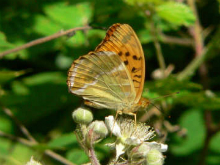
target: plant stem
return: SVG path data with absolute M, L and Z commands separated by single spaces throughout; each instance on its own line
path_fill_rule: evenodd
M 205 48 L 200 56 L 196 56 L 184 70 L 177 75 L 177 79 L 179 80 L 183 80 L 189 78 L 194 75 L 195 72 L 197 68 L 199 68 L 204 61 L 208 53 L 206 52 L 208 52 L 208 48 Z
M 37 39 L 33 41 L 27 43 L 18 47 L 5 51 L 1 53 L 0 54 L 0 59 L 6 55 L 12 53 L 28 48 L 36 45 L 44 43 L 62 36 L 67 35 L 73 34 L 75 31 L 86 30 L 92 29 L 91 28 L 90 26 L 86 26 L 84 27 L 79 27 L 70 29 L 65 31 L 61 30 L 60 32 L 54 34 L 43 38 Z
M 92 165 L 100 165 L 99 160 L 97 158 L 93 147 L 91 146 L 88 151 L 89 151 L 89 157 Z
M 194 13 L 196 17 L 196 21 L 194 26 L 191 30 L 195 41 L 195 55 L 197 59 L 198 57 L 198 63 L 201 63 L 199 70 L 199 72 L 204 89 L 209 89 L 208 78 L 208 70 L 204 61 L 205 54 L 208 54 L 207 48 L 204 48 L 204 43 L 203 38 L 201 34 L 201 28 L 202 30 L 200 23 L 197 11 L 195 4 L 195 0 L 188 0 L 188 3 Z M 208 152 L 210 142 L 213 136 L 219 131 L 220 131 L 220 127 L 215 125 L 214 124 L 212 118 L 212 114 L 210 110 L 205 110 L 204 113 L 204 117 L 206 129 L 206 135 L 204 145 L 200 156 L 199 165 L 205 165 L 206 163 L 206 159 Z
M 171 36 L 161 33 L 160 34 L 161 40 L 163 43 L 174 44 L 184 46 L 193 46 L 194 44 L 193 40 L 189 38 L 183 38 Z
M 148 17 L 150 21 L 151 27 L 150 32 L 151 30 L 151 34 L 153 41 L 156 51 L 157 58 L 160 68 L 162 72 L 163 76 L 165 76 L 165 72 L 164 74 L 166 67 L 165 62 L 163 56 L 161 46 L 158 39 L 157 34 L 158 36 L 157 31 L 157 30 L 154 23 L 152 19 L 152 18 L 151 14 L 150 17 L 146 12 L 146 14 Z

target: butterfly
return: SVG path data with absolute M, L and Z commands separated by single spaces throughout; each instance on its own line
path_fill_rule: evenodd
M 73 62 L 68 72 L 67 84 L 70 92 L 83 98 L 86 105 L 96 108 L 103 108 L 117 110 L 116 116 L 122 113 L 134 116 L 136 121 L 136 112 L 141 109 L 146 108 L 150 103 L 148 99 L 141 97 L 144 85 L 145 75 L 145 60 L 143 51 L 139 40 L 133 29 L 127 24 L 122 24 L 116 23 L 109 28 L 103 41 L 98 45 L 94 51 L 80 57 Z

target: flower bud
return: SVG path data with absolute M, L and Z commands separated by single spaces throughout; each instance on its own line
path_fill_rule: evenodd
M 137 160 L 141 158 L 145 158 L 147 154 L 151 149 L 152 148 L 148 145 L 144 143 L 143 143 L 140 145 L 135 147 L 129 152 L 128 156 L 133 160 Z
M 108 134 L 108 130 L 106 126 L 103 121 L 96 121 L 92 122 L 88 127 L 87 130 L 88 132 L 86 136 L 87 140 L 87 144 L 93 144 L 98 142 L 104 138 Z
M 88 127 L 88 130 L 93 129 L 93 130 L 97 135 L 98 133 L 101 138 L 107 137 L 105 136 L 108 134 L 108 130 L 104 122 L 102 121 L 96 121 L 92 122 Z
M 162 165 L 164 161 L 164 159 L 162 153 L 156 149 L 153 149 L 149 151 L 146 157 L 147 164 L 150 165 Z
M 76 123 L 81 124 L 89 124 L 93 119 L 93 115 L 91 111 L 87 108 L 83 107 L 80 107 L 76 109 L 72 114 L 73 119 Z

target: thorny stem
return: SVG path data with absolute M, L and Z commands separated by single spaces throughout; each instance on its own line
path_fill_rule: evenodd
M 89 153 L 89 157 L 92 165 L 100 165 L 100 164 L 97 158 L 93 147 L 90 147 L 88 151 Z
M 93 138 L 93 132 L 94 134 L 93 129 L 92 129 L 88 132 L 87 136 L 89 136 L 87 138 L 91 140 L 89 140 L 90 142 L 89 143 L 91 144 L 87 145 L 88 150 L 88 154 L 92 165 L 100 165 L 99 161 L 96 156 L 93 145 L 94 145 Z
M 27 127 L 23 127 L 25 126 L 21 124 L 19 120 L 17 120 L 17 119 L 10 110 L 2 105 L 1 105 L 4 112 L 6 114 L 15 121 L 15 122 L 22 132 L 31 142 L 36 143 L 38 143 L 36 141 L 29 132 L 26 128 Z
M 83 30 L 88 30 L 92 28 L 90 26 L 86 26 L 84 27 L 79 27 L 70 29 L 65 31 L 61 31 L 52 35 L 32 41 L 20 46 L 13 49 L 8 50 L 1 53 L 0 54 L 0 59 L 6 55 L 14 52 L 20 51 L 20 50 L 28 48 L 42 43 L 47 42 L 49 41 L 65 35 L 69 35 L 75 33 L 73 32 Z
M 77 126 L 81 127 L 80 128 L 79 131 L 75 131 L 75 133 L 77 140 L 85 152 L 88 156 L 92 165 L 100 165 L 99 161 L 96 156 L 93 145 L 93 141 L 92 137 L 93 139 L 92 133 L 93 135 L 93 129 L 91 129 L 87 134 L 87 130 L 86 125 L 82 124 L 81 124 Z
M 200 156 L 199 165 L 205 165 L 206 157 L 208 153 L 208 150 L 210 142 L 214 134 L 215 135 L 219 130 L 220 132 L 220 127 L 216 126 L 213 124 L 212 115 L 210 110 L 205 110 L 204 114 L 204 118 L 206 125 L 206 136 L 204 145 Z M 201 34 L 201 29 L 202 29 L 200 24 L 198 15 L 197 10 L 195 4 L 195 0 L 188 0 L 188 3 L 194 13 L 196 17 L 196 21 L 194 26 L 191 30 L 195 41 L 195 53 L 196 58 L 200 58 L 203 59 L 205 47 L 204 49 L 204 43 L 203 38 Z M 199 72 L 202 82 L 204 89 L 208 89 L 209 88 L 208 79 L 208 70 L 205 64 L 206 63 L 201 63 L 199 70 Z
M 9 134 L 3 133 L 5 132 L 0 131 L 0 136 L 5 137 L 9 139 L 17 141 L 25 145 L 32 147 L 35 145 L 39 144 L 38 143 L 23 124 L 14 116 L 10 109 L 5 107 L 1 104 L 0 105 L 1 107 L 5 113 L 7 115 L 14 120 L 17 125 L 22 132 L 28 139 L 28 140 L 23 138 L 14 136 Z M 66 165 L 75 165 L 75 164 L 66 159 L 60 155 L 50 150 L 45 150 L 45 154 L 58 161 Z
M 195 59 L 178 75 L 178 79 L 181 80 L 182 80 L 192 75 L 195 70 L 199 67 L 201 79 L 202 78 L 204 82 L 205 80 L 206 82 L 207 78 L 205 78 L 207 74 L 207 70 L 205 64 L 203 63 L 207 52 L 206 48 L 204 48 L 204 44 L 202 34 L 202 27 L 201 27 L 197 11 L 194 0 L 189 0 L 187 1 L 193 12 L 196 17 L 196 21 L 195 24 L 190 30 L 193 36 L 195 43 L 194 48 L 195 46 Z M 206 84 L 205 81 L 203 85 Z M 201 75 L 202 74 L 204 75 Z

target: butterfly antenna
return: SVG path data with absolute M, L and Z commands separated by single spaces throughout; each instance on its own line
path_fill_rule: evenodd
M 150 102 L 154 100 L 156 100 L 162 98 L 167 97 L 178 94 L 181 92 L 176 92 L 174 93 L 173 93 L 162 96 L 157 97 L 150 100 Z
M 162 113 L 163 113 L 162 109 L 161 109 L 154 104 L 155 103 L 150 102 L 151 106 L 152 105 Z

